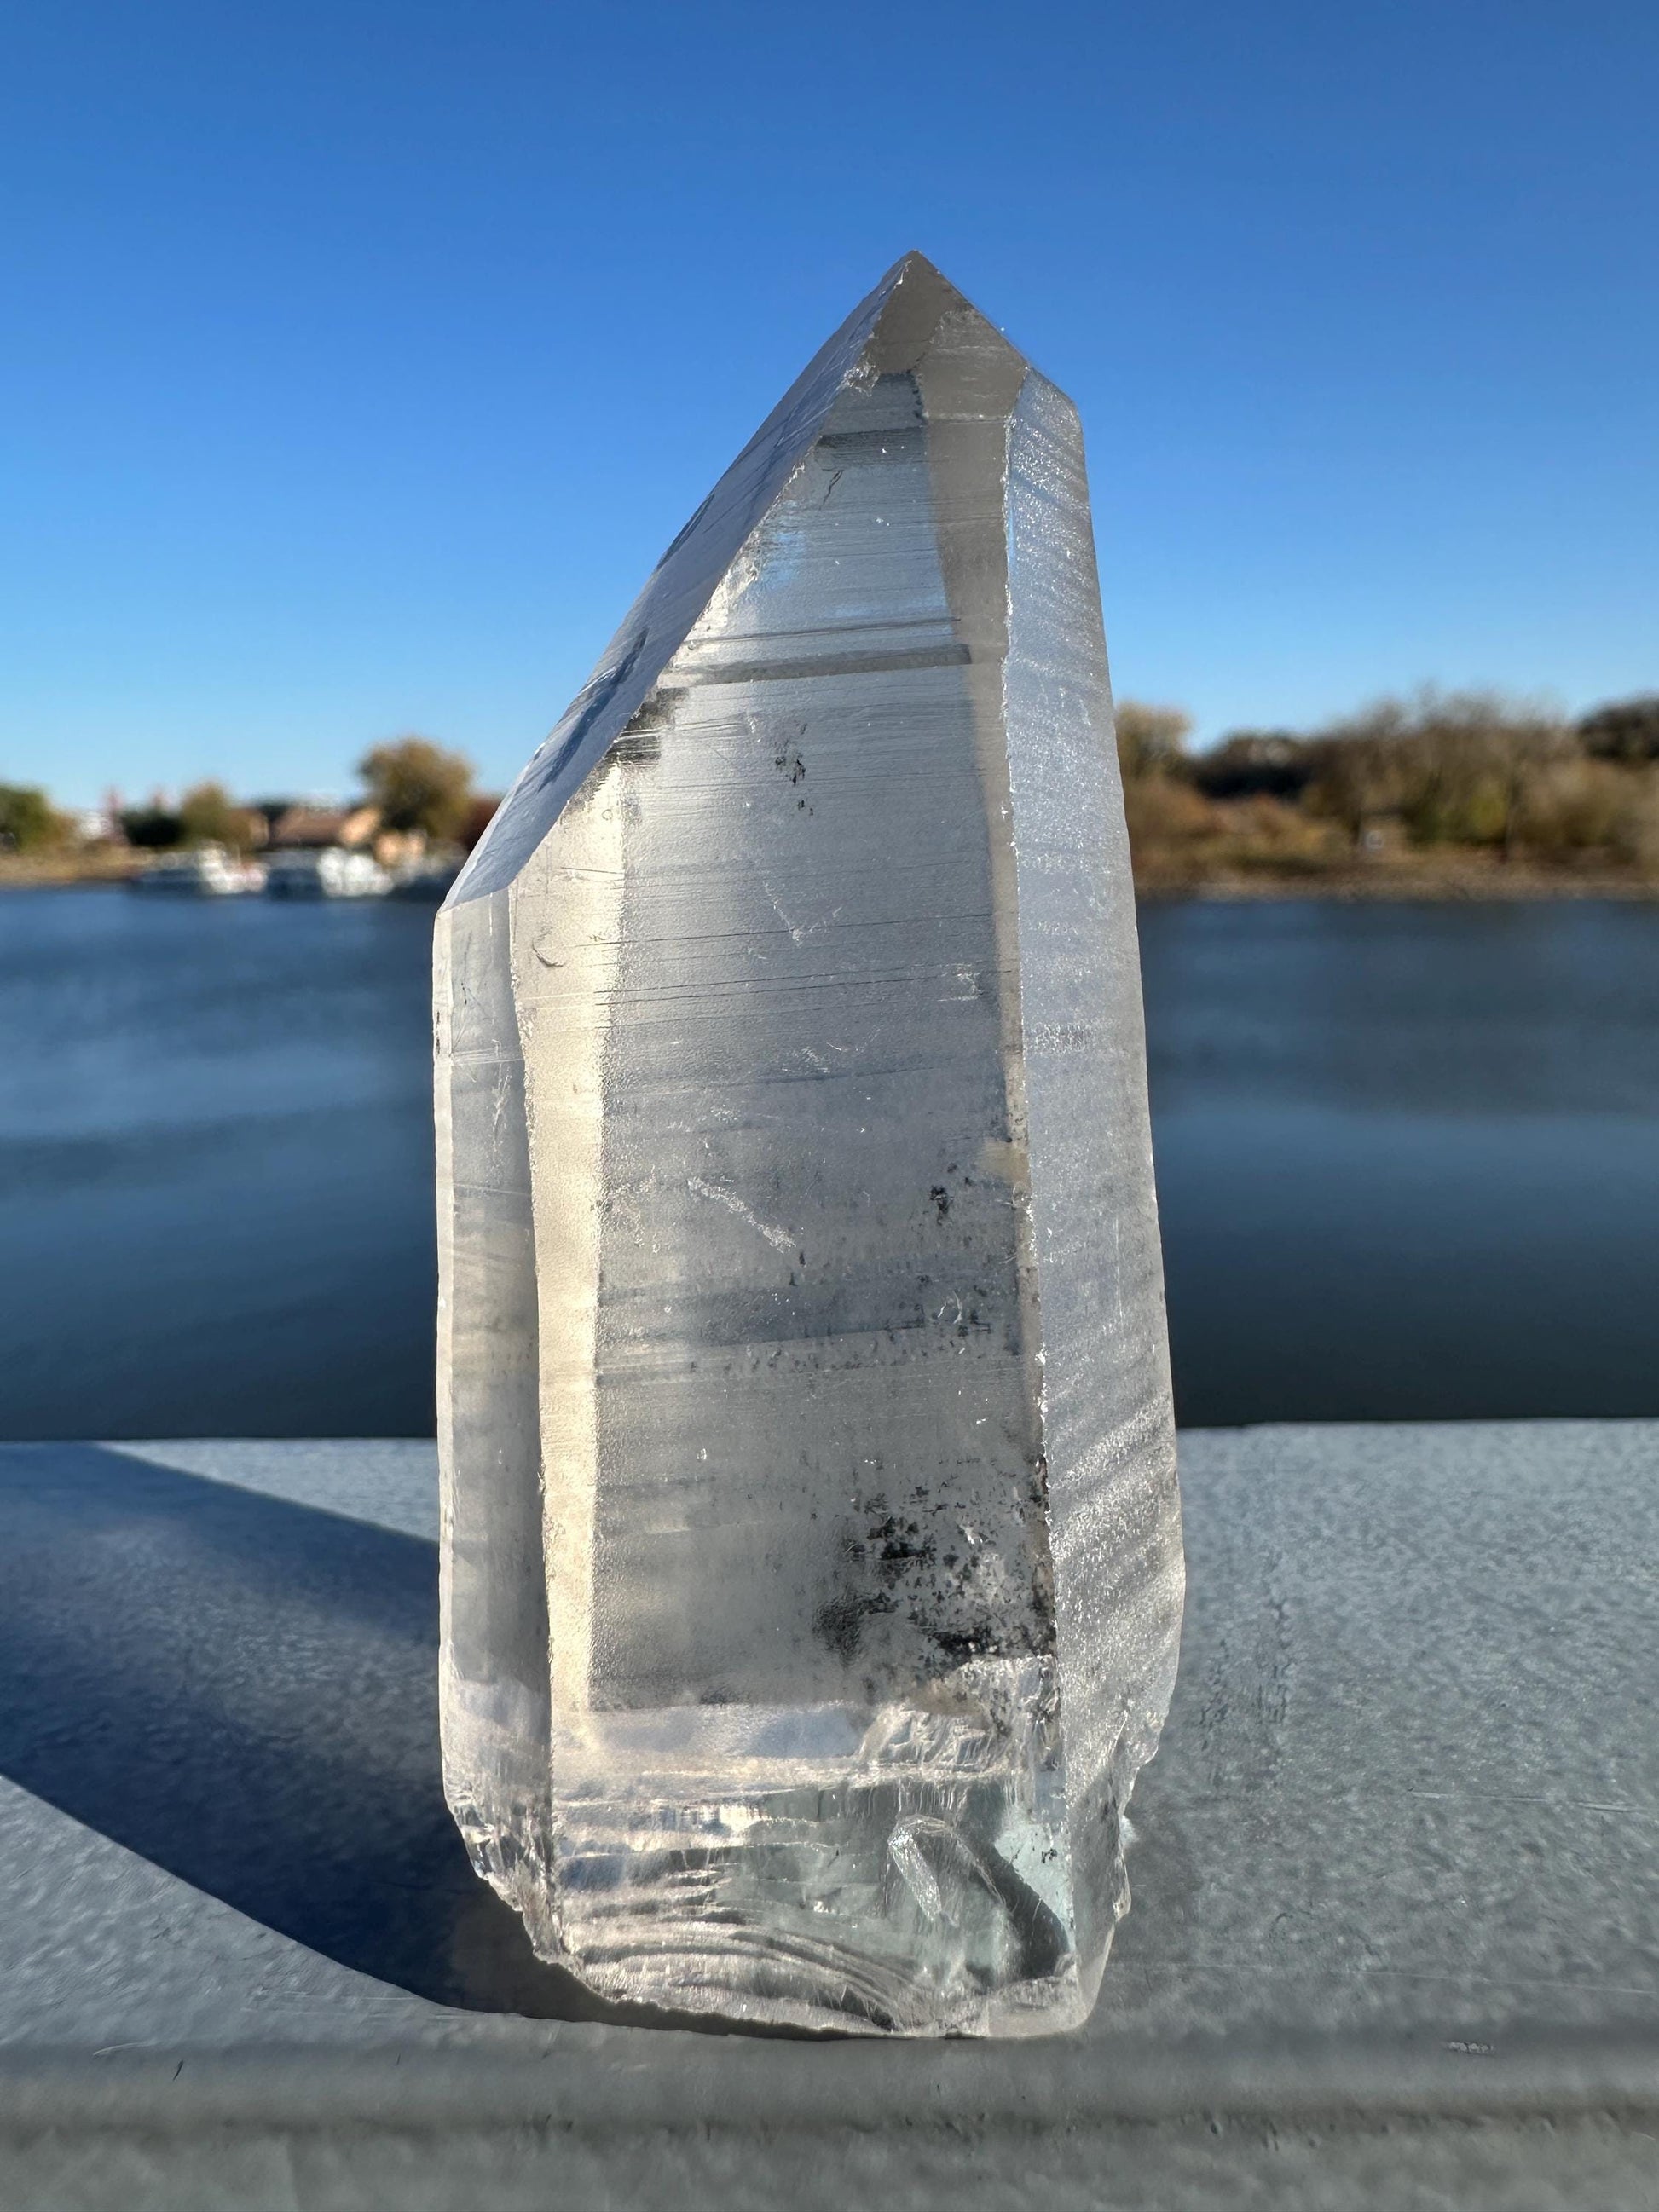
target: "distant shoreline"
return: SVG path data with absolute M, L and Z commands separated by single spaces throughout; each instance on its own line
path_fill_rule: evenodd
M 1382 860 L 1324 869 L 1255 867 L 1182 877 L 1146 867 L 1136 872 L 1135 894 L 1141 902 L 1258 902 L 1266 900 L 1463 903 L 1589 901 L 1659 902 L 1659 881 L 1626 870 L 1579 871 L 1473 860 L 1466 854 L 1440 865 Z M 142 870 L 143 855 L 108 853 L 93 856 L 39 858 L 0 854 L 0 890 L 122 887 Z
M 22 855 L 0 853 L 0 889 L 62 888 L 121 885 L 139 872 L 143 857 L 134 853 L 106 852 L 97 855 Z
M 1311 877 L 1303 872 L 1261 872 L 1175 882 L 1136 878 L 1136 896 L 1142 902 L 1172 903 L 1182 902 L 1254 902 L 1273 900 L 1339 902 L 1502 903 L 1585 902 L 1659 902 L 1659 882 L 1626 873 L 1565 875 L 1554 872 L 1511 867 L 1502 872 L 1435 872 L 1379 868 Z

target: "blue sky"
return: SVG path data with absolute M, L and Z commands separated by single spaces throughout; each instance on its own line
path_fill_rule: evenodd
M 282 0 L 278 6 L 53 3 L 8 13 L 0 53 L 0 780 L 44 781 L 68 801 L 220 775 L 245 793 L 343 790 L 368 744 L 410 728 L 463 747 L 499 787 L 551 726 L 668 539 L 821 338 L 903 249 L 920 246 L 1080 403 L 1089 441 L 1109 637 L 1119 694 L 1185 703 L 1208 738 L 1237 724 L 1301 724 L 1424 678 L 1550 691 L 1570 708 L 1659 684 L 1658 9 L 1651 0 L 1094 0 L 1094 5 L 561 6 L 550 0 Z

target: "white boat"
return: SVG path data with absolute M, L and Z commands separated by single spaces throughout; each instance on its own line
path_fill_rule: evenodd
M 155 859 L 129 879 L 131 889 L 151 893 L 202 897 L 218 897 L 249 895 L 266 888 L 266 870 L 259 864 L 236 858 L 218 844 L 209 843 Z
M 440 905 L 458 876 L 461 863 L 459 858 L 428 858 L 395 872 L 390 895 L 396 899 Z
M 392 877 L 367 852 L 340 847 L 285 852 L 274 856 L 266 870 L 265 889 L 270 896 L 294 899 L 375 897 L 384 896 L 392 888 Z

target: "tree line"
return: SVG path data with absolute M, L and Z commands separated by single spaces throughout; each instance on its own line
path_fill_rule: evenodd
M 1659 693 L 1607 703 L 1573 720 L 1496 691 L 1446 691 L 1428 686 L 1407 697 L 1386 697 L 1315 731 L 1238 729 L 1201 753 L 1190 750 L 1191 720 L 1180 709 L 1126 700 L 1116 709 L 1117 743 L 1136 877 L 1146 888 L 1177 888 L 1234 874 L 1337 875 L 1363 861 L 1471 858 L 1489 865 L 1612 870 L 1659 879 Z M 380 830 L 470 847 L 495 805 L 476 793 L 471 763 L 427 738 L 409 736 L 374 746 L 358 763 L 362 805 L 374 807 Z M 218 781 L 202 781 L 173 806 L 156 802 L 121 811 L 118 840 L 148 850 L 212 842 L 244 853 L 266 843 L 290 799 L 237 801 Z M 46 854 L 72 842 L 73 825 L 38 787 L 0 783 L 0 853 Z
M 1427 686 L 1408 697 L 1386 697 L 1318 730 L 1237 730 L 1200 754 L 1188 750 L 1189 720 L 1181 710 L 1125 701 L 1117 710 L 1118 749 L 1138 874 L 1173 882 L 1231 866 L 1315 873 L 1352 865 L 1365 857 L 1448 860 L 1459 854 L 1492 865 L 1595 867 L 1659 874 L 1659 693 L 1610 702 L 1574 720 L 1494 691 L 1447 691 Z
M 471 842 L 493 807 L 474 792 L 474 768 L 465 757 L 420 736 L 409 736 L 375 745 L 357 763 L 362 789 L 357 804 L 374 808 L 381 830 L 420 836 L 438 846 Z M 120 811 L 109 829 L 117 839 L 142 850 L 161 850 L 212 843 L 244 854 L 265 845 L 282 817 L 298 803 L 289 797 L 239 801 L 217 781 L 204 781 L 187 789 L 175 806 L 159 799 Z M 43 788 L 0 782 L 0 850 L 39 854 L 61 848 L 74 840 L 75 819 L 56 809 Z

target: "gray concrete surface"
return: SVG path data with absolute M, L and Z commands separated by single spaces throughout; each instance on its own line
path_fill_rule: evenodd
M 1133 1905 L 1088 2029 L 1036 2045 L 875 2045 L 702 2034 L 607 2017 L 529 1954 L 515 1923 L 467 1869 L 438 1787 L 434 1680 L 435 1494 L 431 1448 L 397 1443 L 0 1446 L 0 2204 L 25 2205 L 772 2203 L 1659 2205 L 1659 1579 L 1656 1576 L 1659 1422 L 1188 1432 L 1181 1441 L 1190 1573 L 1182 1676 L 1164 1747 L 1134 1801 Z

